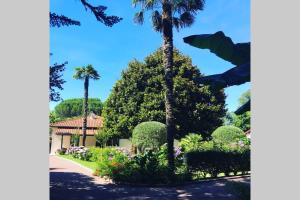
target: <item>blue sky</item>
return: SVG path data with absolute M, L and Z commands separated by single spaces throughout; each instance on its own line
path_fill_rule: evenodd
M 59 14 L 63 14 L 71 18 L 81 21 L 81 26 L 75 26 L 56 28 L 50 28 L 50 52 L 54 54 L 50 58 L 50 64 L 59 63 L 68 61 L 63 78 L 67 81 L 64 85 L 64 90 L 60 92 L 63 99 L 74 98 L 79 98 L 83 96 L 83 82 L 78 80 L 73 80 L 74 68 L 78 66 L 84 66 L 91 63 L 97 71 L 101 74 L 101 79 L 97 81 L 90 81 L 89 96 L 99 98 L 103 101 L 108 97 L 112 88 L 117 80 L 120 79 L 121 71 L 126 68 L 128 63 L 134 58 L 141 60 L 161 46 L 162 42 L 161 35 L 153 30 L 151 25 L 149 16 L 145 18 L 145 22 L 142 26 L 134 23 L 133 20 L 134 13 L 138 10 L 132 7 L 131 0 L 90 0 L 91 3 L 103 5 L 108 7 L 107 13 L 123 17 L 122 21 L 111 28 L 107 27 L 97 21 L 90 11 L 86 12 L 81 4 L 79 0 L 60 1 L 62 0 L 50 0 L 50 11 Z M 192 27 L 183 29 L 180 32 L 174 31 L 174 44 L 182 53 L 191 57 L 195 66 L 196 64 L 202 73 L 209 75 L 223 72 L 233 67 L 232 64 L 223 60 L 206 50 L 195 48 L 183 42 L 182 38 L 194 34 L 201 34 L 214 33 L 221 30 L 235 42 L 250 42 L 250 0 L 206 0 L 205 9 L 197 15 L 195 24 Z M 250 82 L 239 86 L 233 86 L 225 89 L 227 107 L 229 111 L 234 111 L 238 106 L 238 99 L 243 92 L 250 88 Z M 49 106 L 51 110 L 60 102 L 50 102 Z

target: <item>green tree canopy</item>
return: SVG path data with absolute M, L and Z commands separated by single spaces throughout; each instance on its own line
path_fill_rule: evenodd
M 56 106 L 54 110 L 57 117 L 61 119 L 63 119 L 73 117 L 82 116 L 83 114 L 83 98 L 73 98 L 75 99 L 70 99 L 64 100 Z M 95 113 L 97 115 L 101 115 L 103 106 L 101 100 L 97 98 L 89 98 L 88 101 L 88 111 L 91 112 Z
M 246 111 L 241 114 L 236 114 L 233 112 L 228 112 L 225 117 L 224 120 L 224 125 L 232 125 L 237 127 L 245 131 L 249 130 L 251 128 L 250 124 L 251 120 L 251 113 L 250 111 Z M 239 106 L 241 106 L 251 100 L 250 90 L 247 90 L 242 94 L 238 100 L 239 102 Z
M 241 106 L 248 102 L 251 98 L 250 89 L 248 90 L 247 91 L 243 93 L 239 99 L 239 105 Z
M 165 123 L 165 113 L 164 94 L 165 86 L 163 74 L 164 74 L 162 50 L 160 49 L 150 55 L 142 62 L 135 60 L 129 63 L 127 70 L 123 71 L 121 78 L 115 85 L 109 97 L 103 110 L 104 124 L 104 129 L 111 135 L 127 138 L 131 137 L 133 128 L 141 122 L 150 121 L 156 121 Z M 174 87 L 175 105 L 174 112 L 176 128 L 176 138 L 180 138 L 191 132 L 198 132 L 203 133 L 202 137 L 207 138 L 218 126 L 222 125 L 222 119 L 225 115 L 225 95 L 223 90 L 218 90 L 212 89 L 208 86 L 201 87 L 198 81 L 202 75 L 197 67 L 192 64 L 191 58 L 183 55 L 176 49 L 174 52 L 174 63 L 173 67 L 174 77 Z

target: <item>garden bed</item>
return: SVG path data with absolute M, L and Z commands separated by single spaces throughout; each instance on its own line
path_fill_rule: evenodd
M 208 174 L 205 178 L 201 178 L 195 173 L 191 176 L 193 176 L 192 180 L 188 181 L 172 183 L 173 184 L 155 183 L 150 183 L 152 184 L 146 183 L 147 184 L 139 183 L 134 183 L 126 182 L 114 181 L 115 184 L 122 185 L 135 186 L 139 187 L 152 186 L 165 187 L 172 186 L 187 185 L 196 183 L 209 181 L 224 180 L 240 178 L 245 177 L 250 177 L 250 173 L 246 174 L 242 174 L 241 172 L 238 172 L 237 175 L 232 174 L 226 177 L 224 173 L 220 173 L 217 177 L 212 177 Z M 75 159 L 72 155 L 68 155 L 67 154 L 63 155 L 57 155 L 60 157 L 74 162 L 84 167 L 88 168 L 94 172 L 96 171 L 97 167 L 97 163 L 92 161 L 87 161 L 76 158 Z M 107 176 L 105 179 L 109 179 Z

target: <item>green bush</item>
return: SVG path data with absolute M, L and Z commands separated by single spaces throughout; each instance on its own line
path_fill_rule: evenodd
M 210 150 L 214 148 L 213 142 L 209 141 L 203 141 L 202 136 L 198 134 L 191 133 L 189 134 L 180 140 L 179 146 L 183 149 L 184 152 L 197 151 L 199 151 Z
M 230 146 L 234 147 L 235 146 L 241 141 L 247 141 L 247 138 L 244 132 L 240 129 L 236 127 L 232 126 L 222 126 L 218 128 L 212 133 L 212 139 L 214 143 L 218 146 Z
M 78 133 L 71 135 L 71 142 L 70 140 L 71 145 L 75 146 L 79 146 L 80 140 L 80 134 Z
M 123 172 L 126 167 L 126 163 L 128 163 L 129 159 L 126 155 L 114 148 L 104 148 L 98 151 L 99 155 L 97 158 L 97 164 L 98 166 L 96 170 L 95 174 L 100 176 L 103 177 L 108 177 L 114 180 L 115 180 L 117 175 L 121 172 Z
M 201 141 L 203 140 L 202 136 L 198 134 L 191 133 L 185 136 L 185 137 L 181 139 L 179 144 L 182 149 L 187 152 L 187 151 L 196 150 L 197 150 L 200 145 Z
M 137 147 L 139 151 L 144 152 L 147 148 L 155 150 L 158 150 L 160 146 L 166 143 L 166 126 L 162 123 L 154 121 L 148 121 L 150 122 L 145 122 L 141 123 L 134 128 L 132 136 L 132 143 Z
M 195 151 L 186 153 L 185 157 L 186 163 L 188 167 L 191 171 L 200 171 L 206 175 L 208 174 L 214 177 L 221 173 L 225 173 L 225 175 L 229 175 L 231 173 L 237 174 L 237 172 L 241 172 L 245 173 L 250 171 L 250 150 L 240 151 L 233 151 L 229 152 L 216 150 L 212 150 L 208 151 Z
M 61 148 L 63 149 L 59 149 L 55 152 L 60 155 L 65 155 L 67 149 L 65 148 Z
M 89 150 L 90 157 L 89 155 L 89 161 L 95 162 L 99 159 L 102 149 L 103 148 L 94 147 L 90 147 Z
M 160 148 L 160 151 L 147 150 L 143 153 L 138 154 L 134 156 L 131 156 L 127 153 L 121 149 L 113 148 L 102 148 L 98 153 L 97 162 L 98 166 L 94 174 L 103 177 L 107 177 L 111 179 L 116 182 L 143 184 L 167 183 L 171 182 L 168 176 L 168 171 L 166 159 L 166 153 L 165 148 Z M 181 182 L 191 177 L 189 173 L 188 168 L 184 165 L 182 160 L 182 165 L 176 164 L 176 180 Z M 176 163 L 179 163 L 178 158 L 181 156 L 177 156 Z M 98 151 L 96 147 L 92 152 Z
M 106 132 L 102 130 L 104 129 L 100 129 L 95 135 L 98 146 L 99 144 L 102 147 L 106 147 L 106 146 L 108 142 L 110 138 L 111 140 L 111 136 Z

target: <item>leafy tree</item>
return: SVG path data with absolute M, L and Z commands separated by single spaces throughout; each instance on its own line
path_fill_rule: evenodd
M 235 119 L 234 117 L 233 125 L 237 127 L 238 127 L 244 131 L 245 131 L 249 130 L 251 126 L 250 125 L 251 115 L 250 111 L 248 111 L 240 115 L 236 115 Z
M 50 66 L 50 75 L 49 73 L 50 83 L 49 87 L 50 91 L 49 100 L 52 101 L 57 101 L 61 100 L 59 92 L 54 89 L 56 88 L 60 90 L 64 90 L 63 89 L 62 85 L 66 82 L 62 79 L 62 73 L 64 70 L 67 63 L 66 61 L 65 63 L 61 64 L 55 64 L 52 66 Z M 111 27 L 122 20 L 122 18 L 115 16 L 110 16 L 105 13 L 107 7 L 103 6 L 104 5 L 95 6 L 91 4 L 86 0 L 80 0 L 81 3 L 84 7 L 86 11 L 89 10 L 93 13 L 96 18 L 96 20 L 105 25 L 109 27 Z M 51 12 L 49 13 L 50 17 L 50 27 L 57 27 L 75 25 L 80 26 L 80 22 L 76 20 L 67 17 L 63 15 L 59 15 L 55 13 Z
M 105 148 L 108 142 L 111 138 L 111 136 L 106 132 L 102 130 L 104 129 L 100 129 L 95 135 L 96 140 L 97 144 L 96 146 L 99 146 L 104 148 L 104 146 Z
M 224 120 L 224 125 L 232 125 L 237 127 L 245 131 L 249 130 L 251 126 L 250 127 L 251 117 L 251 113 L 250 111 L 246 111 L 241 114 L 236 114 L 233 112 L 228 112 L 225 117 Z M 239 101 L 239 105 L 245 105 L 245 103 L 250 101 L 251 99 L 250 90 L 248 90 L 242 94 L 238 101 Z
M 49 123 L 54 123 L 61 120 L 60 117 L 59 118 L 55 111 L 51 111 L 49 114 Z
M 162 123 L 166 121 L 164 98 L 165 90 L 165 84 L 163 72 L 164 71 L 163 62 L 162 49 L 160 49 L 145 58 L 144 62 L 140 62 L 136 60 L 130 62 L 128 68 L 122 72 L 121 79 L 117 81 L 110 94 L 103 109 L 104 125 L 104 130 L 121 138 L 130 138 L 133 130 L 135 126 L 142 122 L 149 121 L 158 121 Z M 222 125 L 222 119 L 225 115 L 225 95 L 223 90 L 219 90 L 213 89 L 208 86 L 201 87 L 198 80 L 202 75 L 197 67 L 193 66 L 190 58 L 181 54 L 175 48 L 174 53 L 174 61 L 173 68 L 174 74 L 173 78 L 174 84 L 173 90 L 174 94 L 174 118 L 176 127 L 174 132 L 177 139 L 181 138 L 187 134 L 192 132 L 201 133 L 203 138 L 208 139 L 213 130 Z
M 89 1 L 85 0 L 80 0 L 81 3 L 84 7 L 86 11 L 89 10 L 93 13 L 96 18 L 96 20 L 105 25 L 110 27 L 119 22 L 123 19 L 122 18 L 115 16 L 110 16 L 105 13 L 105 12 L 107 9 L 107 7 L 102 5 L 95 6 L 87 2 Z M 63 15 L 59 15 L 55 13 L 51 13 L 50 11 L 50 26 L 53 27 L 57 27 L 75 25 L 80 26 L 80 21 L 69 18 Z
M 65 82 L 62 77 L 63 76 L 62 73 L 64 70 L 67 63 L 66 61 L 65 63 L 61 64 L 59 64 L 55 63 L 54 65 L 50 66 L 49 87 L 49 101 L 57 101 L 61 100 L 60 93 L 55 89 L 63 90 L 63 88 L 62 86 Z
M 83 106 L 84 104 L 83 111 L 83 130 L 82 128 L 83 134 L 83 141 L 82 145 L 85 146 L 86 136 L 87 121 L 88 107 L 88 94 L 89 80 L 91 79 L 96 80 L 100 79 L 100 75 L 98 73 L 93 67 L 92 65 L 88 65 L 85 67 L 79 67 L 75 68 L 75 73 L 73 77 L 77 80 L 84 80 L 84 101 Z
M 174 175 L 174 141 L 175 125 L 174 112 L 173 110 L 174 106 L 173 81 L 173 39 L 173 26 L 178 30 L 181 28 L 188 27 L 194 23 L 195 15 L 198 11 L 203 9 L 204 5 L 204 0 L 159 0 L 132 0 L 134 6 L 141 5 L 141 10 L 135 14 L 135 22 L 142 24 L 144 20 L 144 12 L 152 10 L 152 23 L 155 31 L 162 33 L 163 41 L 163 57 L 164 67 L 165 95 L 166 122 L 167 130 L 168 161 L 168 166 L 170 171 L 170 175 Z
M 82 98 L 76 98 L 72 99 L 68 99 L 64 100 L 57 105 L 54 109 L 55 115 L 61 119 L 69 118 L 74 117 L 82 116 L 83 114 L 83 105 L 84 99 Z M 101 115 L 103 106 L 101 100 L 97 98 L 89 98 L 88 101 L 88 113 L 94 112 L 96 115 Z
M 240 98 L 239 99 L 239 105 L 242 106 L 243 105 L 250 100 L 251 96 L 250 91 L 250 89 L 248 90 L 242 94 Z
M 251 126 L 250 125 L 251 115 L 250 111 L 248 111 L 242 114 L 238 115 L 237 115 L 233 112 L 229 112 L 227 113 L 225 118 L 224 119 L 224 125 L 231 125 L 239 128 L 244 131 L 245 131 L 249 130 Z

